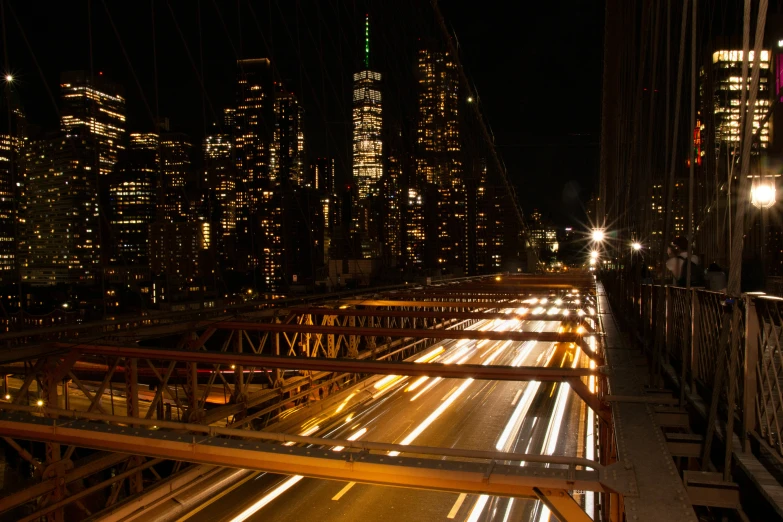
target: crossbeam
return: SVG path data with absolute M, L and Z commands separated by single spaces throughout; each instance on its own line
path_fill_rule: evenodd
M 539 498 L 534 488 L 594 491 L 625 491 L 634 481 L 632 472 L 618 465 L 595 469 L 584 469 L 551 467 L 546 469 L 505 464 L 507 455 L 499 454 L 500 461 L 476 462 L 372 454 L 310 447 L 281 446 L 252 440 L 230 439 L 193 434 L 187 435 L 180 431 L 154 430 L 76 420 L 64 422 L 20 412 L 0 414 L 0 432 L 30 440 L 66 443 L 94 449 L 105 449 L 140 455 L 235 468 L 251 469 L 284 474 L 296 474 L 317 478 L 423 489 L 528 498 Z M 350 446 L 353 441 L 325 440 L 319 442 Z M 390 445 L 403 452 L 413 449 L 405 446 Z M 243 430 L 236 434 L 242 436 L 254 433 Z
M 292 357 L 273 356 L 242 353 L 197 351 L 193 352 L 171 349 L 131 346 L 99 345 L 89 344 L 71 345 L 63 344 L 63 346 L 87 355 L 110 355 L 132 358 L 189 362 L 204 364 L 234 364 L 238 366 L 248 367 L 337 372 L 453 378 L 471 378 L 485 380 L 521 381 L 532 379 L 545 382 L 562 381 L 600 374 L 597 369 L 581 368 L 521 367 L 468 364 L 454 365 L 438 363 L 424 363 L 363 360 L 338 358 Z
M 298 324 L 227 321 L 212 324 L 219 329 L 280 333 L 299 333 L 366 336 L 446 339 L 494 340 L 503 341 L 528 341 L 574 343 L 582 343 L 583 335 L 571 332 L 497 331 L 428 329 L 415 329 L 345 326 L 307 325 Z

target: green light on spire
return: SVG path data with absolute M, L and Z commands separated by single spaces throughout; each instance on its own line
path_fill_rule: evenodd
M 369 70 L 369 54 L 370 50 L 369 41 L 369 14 L 366 14 L 365 33 L 365 67 Z

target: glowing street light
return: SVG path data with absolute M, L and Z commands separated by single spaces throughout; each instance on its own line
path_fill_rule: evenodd
M 14 78 L 12 74 L 6 74 L 5 77 L 5 81 L 8 83 L 12 83 L 14 80 Z
M 591 236 L 593 241 L 596 242 L 602 242 L 605 238 L 605 234 L 604 230 L 600 229 L 593 229 L 592 232 Z
M 474 99 L 472 96 L 468 96 L 467 98 L 467 102 L 470 103 L 471 103 L 475 100 Z
M 762 184 L 754 185 L 751 189 L 751 203 L 758 208 L 763 209 L 772 207 L 776 201 L 776 191 L 773 185 L 764 183 Z
M 595 259 L 597 259 L 599 255 L 598 251 L 593 250 L 593 251 L 590 252 L 590 258 L 594 260 Z
M 633 242 L 631 246 L 634 251 L 639 251 L 643 248 L 642 247 L 641 243 L 637 242 Z

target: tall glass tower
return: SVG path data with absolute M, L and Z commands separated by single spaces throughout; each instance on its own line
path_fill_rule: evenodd
M 353 115 L 353 176 L 357 184 L 359 200 L 363 199 L 370 194 L 372 185 L 381 178 L 383 170 L 382 141 L 381 137 L 382 129 L 382 100 L 380 86 L 381 74 L 370 70 L 369 37 L 369 14 L 365 22 L 365 46 L 364 69 L 354 74 Z
M 124 149 L 123 142 L 126 129 L 125 100 L 121 87 L 108 80 L 100 73 L 93 78 L 88 71 L 69 71 L 61 74 L 61 129 L 67 134 L 71 134 L 74 128 L 85 126 L 96 139 L 94 140 L 98 150 L 100 174 L 109 175 L 118 159 L 119 150 Z

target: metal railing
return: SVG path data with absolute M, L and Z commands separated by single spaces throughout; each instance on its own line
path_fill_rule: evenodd
M 603 278 L 605 288 L 616 311 L 624 312 L 632 333 L 651 357 L 653 365 L 667 366 L 695 394 L 702 398 L 708 409 L 708 427 L 716 421 L 728 432 L 733 432 L 739 437 L 745 451 L 749 450 L 753 438 L 783 460 L 783 309 L 783 297 L 744 294 L 739 298 L 731 298 L 725 294 L 705 290 L 656 285 L 637 285 L 611 275 Z

